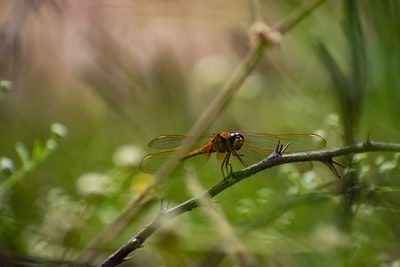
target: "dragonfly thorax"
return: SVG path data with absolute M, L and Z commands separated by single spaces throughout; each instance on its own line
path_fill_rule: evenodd
M 241 134 L 237 133 L 221 132 L 214 137 L 212 141 L 212 151 L 219 152 L 226 152 L 230 153 L 234 150 L 239 150 L 242 146 L 244 142 L 244 138 Z

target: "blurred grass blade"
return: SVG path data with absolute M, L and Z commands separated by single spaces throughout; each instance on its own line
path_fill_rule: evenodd
M 318 42 L 316 48 L 322 62 L 328 71 L 329 74 L 334 85 L 334 89 L 336 90 L 337 96 L 341 101 L 341 105 L 345 105 L 347 101 L 348 82 L 345 76 L 340 69 L 338 65 L 331 54 L 326 47 L 322 42 Z

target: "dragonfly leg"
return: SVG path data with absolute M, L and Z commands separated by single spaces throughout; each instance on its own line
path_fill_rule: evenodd
M 221 170 L 224 178 L 228 177 L 232 172 L 232 166 L 229 162 L 230 157 L 231 153 L 229 153 L 231 152 L 227 153 L 221 165 Z M 226 174 L 225 172 L 226 170 Z

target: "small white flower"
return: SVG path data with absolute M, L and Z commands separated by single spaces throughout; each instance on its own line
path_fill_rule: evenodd
M 100 173 L 96 173 L 92 172 L 94 173 L 87 173 L 83 174 L 77 179 L 76 186 L 79 193 L 84 196 L 91 196 L 104 195 L 108 186 L 108 176 Z
M 60 137 L 65 137 L 67 134 L 67 128 L 63 125 L 60 123 L 53 123 L 51 126 L 51 131 L 55 136 Z
M 5 157 L 1 157 L 0 160 L 0 170 L 4 172 L 10 173 L 14 171 L 15 169 L 15 167 L 13 161 L 10 159 Z
M 140 161 L 143 156 L 143 150 L 139 147 L 135 145 L 125 145 L 120 147 L 119 147 L 113 156 L 113 160 L 115 165 L 125 167 L 134 167 L 139 165 Z

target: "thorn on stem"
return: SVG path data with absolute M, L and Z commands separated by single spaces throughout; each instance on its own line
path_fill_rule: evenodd
M 335 167 L 335 164 L 343 168 L 345 168 L 345 166 L 341 164 L 340 163 L 335 161 L 331 158 L 330 158 L 326 160 L 321 161 L 340 179 L 342 178 L 342 176 L 337 170 Z
M 127 257 L 123 259 L 122 262 L 128 261 L 129 260 L 133 258 L 134 257 Z
M 267 159 L 273 158 L 275 157 L 279 157 L 283 155 L 283 154 L 289 146 L 291 144 L 289 143 L 285 145 L 281 144 L 279 139 L 276 147 L 274 151 L 269 155 Z
M 161 198 L 160 205 L 159 215 L 163 214 L 168 208 L 170 203 L 170 200 L 167 200 L 166 204 L 164 206 L 164 200 L 162 199 Z
M 290 143 L 287 144 L 283 146 L 284 145 L 282 145 L 279 152 L 281 155 L 285 152 L 288 147 L 289 147 Z
M 370 137 L 369 134 L 367 139 L 363 144 L 364 147 L 370 147 L 372 144 L 372 140 L 371 142 Z

